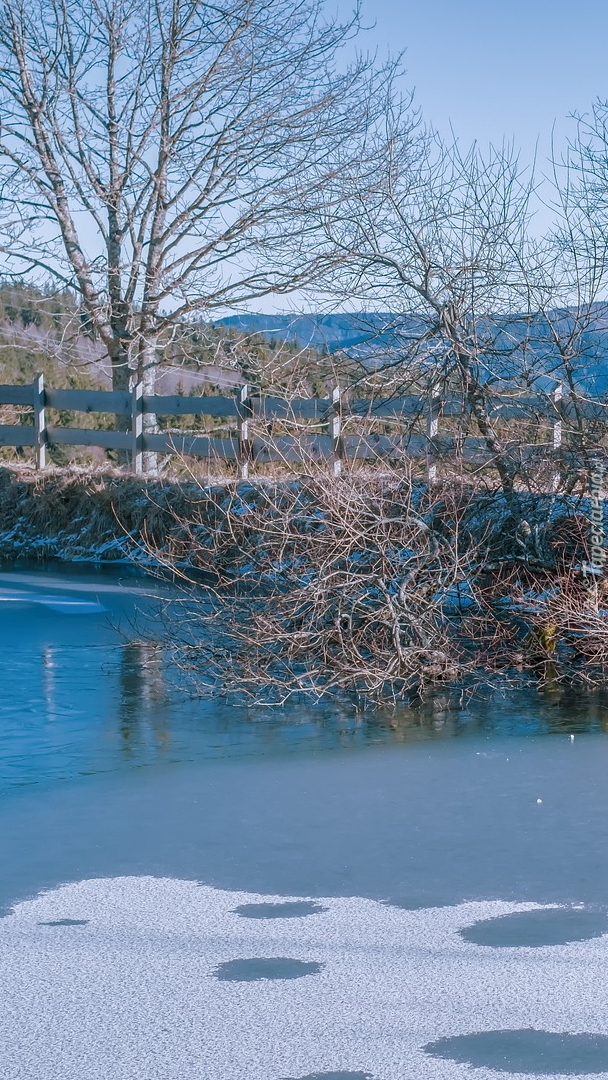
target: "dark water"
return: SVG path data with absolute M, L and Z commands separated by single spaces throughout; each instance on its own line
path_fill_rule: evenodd
M 0 784 L 0 903 L 4 906 L 60 882 L 98 876 L 153 873 L 195 879 L 227 888 L 296 896 L 361 895 L 412 908 L 484 897 L 608 905 L 608 713 L 600 701 L 526 693 L 510 699 L 496 696 L 452 710 L 439 701 L 433 711 L 363 714 L 343 705 L 253 709 L 202 700 L 179 693 L 166 670 L 160 650 L 135 642 L 142 622 L 153 628 L 156 617 L 155 584 L 125 570 L 20 571 L 0 573 Z
M 219 966 L 215 973 L 216 978 L 222 981 L 250 982 L 248 981 L 295 979 L 318 973 L 323 966 L 316 962 L 306 962 L 286 957 L 260 958 L 256 957 L 249 959 L 238 959 L 225 962 Z
M 557 1073 L 563 1076 L 578 1076 L 601 1073 L 605 1075 L 608 1064 L 608 1038 L 600 1035 L 559 1033 L 530 1029 L 516 1030 L 488 1031 L 442 1039 L 426 1048 L 427 1052 L 439 1057 L 473 1066 L 479 1069 L 485 1068 L 520 1074 Z
M 572 907 L 559 907 L 515 913 L 476 923 L 460 932 L 464 940 L 492 948 L 537 948 L 582 941 L 608 934 L 608 912 L 580 906 Z

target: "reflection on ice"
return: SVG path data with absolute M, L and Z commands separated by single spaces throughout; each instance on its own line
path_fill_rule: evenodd
M 97 600 L 82 600 L 64 596 L 60 594 L 43 594 L 36 592 L 17 592 L 0 589 L 0 603 L 11 604 L 30 604 L 42 606 L 61 614 L 75 615 L 98 614 L 102 613 L 107 609 Z

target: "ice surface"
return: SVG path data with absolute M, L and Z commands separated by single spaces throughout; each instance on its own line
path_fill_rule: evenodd
M 20 904 L 0 922 L 0 964 L 4 997 L 0 1014 L 1 1076 L 24 1080 L 279 1080 L 283 1078 L 368 1077 L 378 1080 L 493 1080 L 514 1075 L 514 1063 L 536 1078 L 581 1075 L 608 1076 L 608 1015 L 604 1006 L 608 938 L 542 948 L 490 949 L 465 941 L 458 932 L 471 924 L 534 906 L 491 901 L 407 911 L 362 898 L 323 898 L 324 911 L 311 918 L 243 920 L 234 910 L 244 903 L 284 903 L 297 898 L 226 891 L 172 878 L 128 877 L 85 880 L 57 888 Z M 310 966 L 305 977 L 221 981 L 215 975 L 217 968 L 240 960 L 289 958 Z

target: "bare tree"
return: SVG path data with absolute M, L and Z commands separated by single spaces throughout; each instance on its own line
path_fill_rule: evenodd
M 322 0 L 152 0 L 3 0 L 0 22 L 0 181 L 11 219 L 6 247 L 16 273 L 51 275 L 77 291 L 93 329 L 111 361 L 114 389 L 127 389 L 133 370 L 151 393 L 160 349 L 194 312 L 204 315 L 274 293 L 288 293 L 311 281 L 336 256 L 326 243 L 310 243 L 311 218 L 302 218 L 302 209 L 318 200 L 329 178 L 352 171 L 364 152 L 364 133 L 373 122 L 376 92 L 391 74 L 392 64 L 376 72 L 368 59 L 359 57 L 339 68 L 340 49 L 359 31 L 358 12 L 344 23 L 324 17 Z
M 490 454 L 515 521 L 521 518 L 515 482 L 521 463 L 513 459 L 493 415 L 492 405 L 497 392 L 526 387 L 531 292 L 530 280 L 536 274 L 535 253 L 527 232 L 533 179 L 525 175 L 512 148 L 491 149 L 485 157 L 476 146 L 462 154 L 457 144 L 447 145 L 432 133 L 419 141 L 417 161 L 413 158 L 411 139 L 399 113 L 389 113 L 384 133 L 378 137 L 376 178 L 363 193 L 354 185 L 344 191 L 340 205 L 325 215 L 325 230 L 345 259 L 340 272 L 346 293 L 357 298 L 369 310 L 389 310 L 393 317 L 383 325 L 377 349 L 371 336 L 369 352 L 363 356 L 364 367 L 377 366 L 396 393 L 407 387 L 438 385 L 460 395 L 474 427 Z
M 540 380 L 548 374 L 563 385 L 567 398 L 564 430 L 572 451 L 563 479 L 566 491 L 572 492 L 582 475 L 587 479 L 593 468 L 593 457 L 605 436 L 607 415 L 604 403 L 606 393 L 605 358 L 608 335 L 608 303 L 606 297 L 608 282 L 608 106 L 596 102 L 589 117 L 575 117 L 576 128 L 564 154 L 558 158 L 554 155 L 551 182 L 553 224 L 543 245 L 543 274 L 538 277 L 533 292 L 538 315 L 535 331 L 539 359 L 538 372 Z
M 406 469 L 343 474 L 339 479 L 311 466 L 309 474 L 290 484 L 270 483 L 202 492 L 199 503 L 187 519 L 176 517 L 171 551 L 165 542 L 160 552 L 148 541 L 146 551 L 184 587 L 179 613 L 161 618 L 175 662 L 212 692 L 240 692 L 279 703 L 300 692 L 319 698 L 342 692 L 354 693 L 364 700 L 396 700 L 423 694 L 430 686 L 461 677 L 474 666 L 467 634 L 482 638 L 488 632 L 473 588 L 463 582 L 481 559 L 475 544 L 464 554 L 458 546 L 459 524 L 471 499 L 466 491 L 423 494 Z M 201 596 L 196 584 L 201 569 L 216 583 Z M 449 614 L 462 615 L 467 627 L 451 625 Z M 439 512 L 446 527 L 440 533 L 432 523 Z

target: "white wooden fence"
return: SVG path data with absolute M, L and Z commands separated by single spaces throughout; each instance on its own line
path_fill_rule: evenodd
M 375 400 L 346 397 L 337 387 L 329 399 L 306 398 L 288 399 L 260 395 L 244 384 L 231 396 L 144 395 L 139 383 L 129 392 L 45 388 L 43 376 L 39 374 L 30 385 L 0 385 L 0 405 L 26 406 L 33 410 L 33 423 L 0 424 L 0 446 L 34 447 L 37 467 L 45 468 L 49 444 L 96 447 L 128 452 L 131 469 L 142 472 L 145 451 L 234 462 L 244 477 L 252 465 L 274 461 L 293 462 L 327 461 L 337 475 L 344 459 L 397 459 L 405 457 L 426 459 L 429 481 L 437 478 L 437 462 L 446 456 L 481 465 L 492 463 L 492 457 L 483 438 L 440 431 L 440 418 L 461 418 L 464 414 L 462 399 L 454 397 L 441 398 L 436 388 L 426 397 L 415 395 Z M 555 486 L 559 481 L 564 425 L 572 421 L 575 404 L 558 389 L 552 395 L 499 397 L 492 404 L 493 415 L 506 419 L 536 419 L 552 425 L 552 438 L 548 442 L 522 447 L 521 441 L 513 440 L 512 452 L 521 458 L 548 454 L 555 462 Z M 145 431 L 144 414 L 181 417 L 202 415 L 221 419 L 234 428 L 234 434 L 219 436 L 167 431 Z M 47 422 L 47 409 L 86 413 L 111 413 L 123 419 L 122 430 L 103 430 L 52 425 Z M 577 414 L 590 422 L 608 420 L 608 410 L 602 402 L 576 401 Z M 382 421 L 400 429 L 399 433 L 357 433 L 357 420 Z M 272 422 L 277 422 L 283 433 L 273 434 Z M 316 426 L 316 433 L 306 433 L 306 424 Z M 298 433 L 288 434 L 292 424 Z

